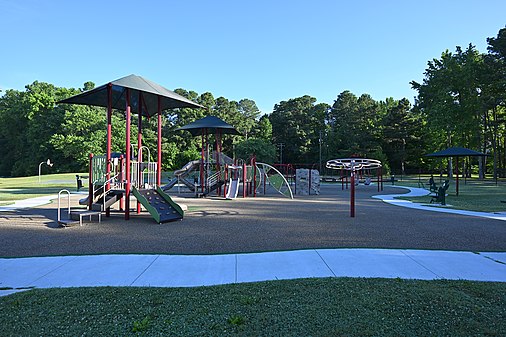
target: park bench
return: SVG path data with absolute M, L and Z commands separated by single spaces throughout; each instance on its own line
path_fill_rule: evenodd
M 439 187 L 435 193 L 435 195 L 431 196 L 431 198 L 430 203 L 437 202 L 438 202 L 442 205 L 446 205 L 445 196 L 446 198 L 446 193 L 449 187 L 449 180 L 445 180 L 445 182 Z
M 427 189 L 432 193 L 436 193 L 436 195 L 438 191 L 438 187 L 433 178 L 431 177 L 428 182 L 428 188 L 427 185 L 425 183 L 420 180 L 418 182 L 418 187 L 421 188 Z

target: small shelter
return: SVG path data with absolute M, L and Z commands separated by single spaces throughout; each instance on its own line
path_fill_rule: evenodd
M 200 170 L 201 190 L 203 193 L 205 185 L 201 182 L 205 181 L 205 170 L 204 170 L 206 154 L 208 151 L 209 142 L 208 138 L 209 134 L 214 134 L 216 141 L 216 158 L 217 172 L 220 172 L 221 158 L 221 145 L 222 147 L 221 137 L 223 134 L 240 135 L 240 134 L 234 127 L 215 116 L 208 116 L 195 121 L 175 130 L 185 130 L 190 132 L 195 137 L 200 135 L 202 139 L 201 160 Z
M 462 157 L 475 156 L 473 157 L 480 156 L 488 156 L 487 154 L 466 148 L 460 147 L 450 147 L 450 148 L 425 155 L 427 157 L 456 157 L 456 195 L 459 196 L 459 158 Z
M 63 103 L 107 107 L 107 121 L 106 180 L 110 180 L 111 168 L 112 112 L 112 108 L 126 111 L 126 139 L 125 150 L 126 170 L 125 175 L 126 179 L 125 194 L 125 219 L 129 220 L 129 201 L 131 186 L 130 163 L 131 158 L 130 129 L 132 112 L 138 112 L 138 150 L 139 161 L 141 160 L 142 138 L 142 116 L 149 118 L 157 114 L 158 122 L 158 134 L 157 147 L 158 151 L 157 164 L 157 185 L 161 184 L 161 149 L 162 119 L 161 114 L 163 110 L 178 108 L 202 108 L 204 107 L 187 99 L 167 89 L 156 83 L 139 76 L 132 74 L 58 102 Z M 140 204 L 137 209 L 140 210 Z

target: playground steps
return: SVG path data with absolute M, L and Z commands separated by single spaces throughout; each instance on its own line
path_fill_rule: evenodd
M 184 213 L 180 206 L 171 199 L 161 188 L 157 187 L 157 189 L 140 189 L 133 188 L 132 192 L 137 199 L 149 212 L 157 223 L 162 223 L 179 220 L 182 220 Z
M 104 211 L 118 201 L 123 197 L 123 191 L 112 190 L 106 195 L 105 200 L 105 206 L 104 203 L 104 198 L 101 197 L 96 200 L 92 205 L 92 211 Z
M 89 217 L 89 220 L 92 221 L 92 216 L 96 215 L 100 224 L 101 220 L 101 212 L 99 211 L 77 210 L 71 210 L 68 219 L 59 219 L 58 222 L 59 225 L 65 227 L 69 227 L 78 225 L 82 226 L 84 217 Z

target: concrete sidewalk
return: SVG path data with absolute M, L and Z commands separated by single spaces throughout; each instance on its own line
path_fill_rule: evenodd
M 506 282 L 506 252 L 479 252 L 376 249 L 313 249 L 292 251 L 215 255 L 108 255 L 4 258 L 0 259 L 0 287 L 7 290 L 0 290 L 0 296 L 30 288 L 112 286 L 188 287 L 287 279 L 319 277 L 370 277 L 433 280 L 438 279 L 461 279 L 477 281 L 489 281 Z

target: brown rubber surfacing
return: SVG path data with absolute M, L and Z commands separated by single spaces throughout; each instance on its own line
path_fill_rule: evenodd
M 82 227 L 58 228 L 56 222 L 56 203 L 25 210 L 0 213 L 0 257 L 13 257 L 57 255 L 129 253 L 168 254 L 213 254 L 323 248 L 388 248 L 481 251 L 506 251 L 506 222 L 498 220 L 417 210 L 391 205 L 370 197 L 377 194 L 402 193 L 402 189 L 385 186 L 384 192 L 378 193 L 376 186 L 356 186 L 356 218 L 349 218 L 349 190 L 341 191 L 341 184 L 332 186 L 324 185 L 320 196 L 297 196 L 293 201 L 278 194 L 266 197 L 229 200 L 216 197 L 175 199 L 189 205 L 189 210 L 182 221 L 158 224 L 144 211 L 140 216 L 131 211 L 131 221 L 125 221 L 122 214 L 113 212 L 111 217 L 102 216 L 102 223 L 86 222 Z

